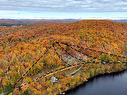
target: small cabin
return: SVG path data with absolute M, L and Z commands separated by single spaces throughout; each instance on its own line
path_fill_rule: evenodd
M 101 63 L 104 64 L 109 64 L 110 63 L 109 60 L 102 60 Z
M 58 81 L 58 79 L 56 77 L 52 76 L 51 79 L 52 84 L 53 83 L 57 83 Z

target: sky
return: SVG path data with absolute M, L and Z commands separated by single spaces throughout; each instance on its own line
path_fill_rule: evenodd
M 0 18 L 7 19 L 127 19 L 127 0 L 0 0 Z

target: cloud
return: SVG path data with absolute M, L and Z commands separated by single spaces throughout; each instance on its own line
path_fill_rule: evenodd
M 42 11 L 47 12 L 45 11 L 54 12 L 59 12 L 57 11 L 64 12 L 127 12 L 127 0 L 0 0 L 0 10 L 12 10 L 17 11 L 15 10 L 20 11 Z

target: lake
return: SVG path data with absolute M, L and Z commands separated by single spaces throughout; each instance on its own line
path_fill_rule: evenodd
M 92 79 L 86 83 L 85 83 L 82 85 L 70 91 L 68 91 L 66 95 L 127 95 L 127 71 L 125 71 L 120 73 L 108 75 L 102 76 L 97 77 Z

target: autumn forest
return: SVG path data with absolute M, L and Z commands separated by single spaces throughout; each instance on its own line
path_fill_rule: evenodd
M 0 95 L 7 95 L 58 95 L 63 93 L 70 89 L 74 88 L 79 85 L 85 82 L 89 81 L 90 78 L 98 75 L 103 74 L 117 72 L 125 70 L 127 67 L 127 23 L 116 22 L 109 20 L 80 20 L 82 21 L 66 22 L 59 21 L 49 22 L 39 22 L 22 25 L 14 26 L 13 24 L 8 26 L 0 26 Z

